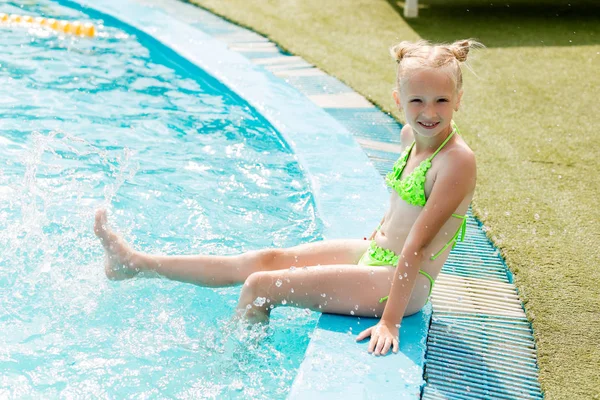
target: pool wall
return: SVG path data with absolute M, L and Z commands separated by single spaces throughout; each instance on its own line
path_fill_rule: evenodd
M 323 234 L 326 239 L 364 237 L 376 226 L 385 211 L 389 195 L 379 174 L 348 130 L 304 95 L 284 81 L 240 54 L 229 49 L 227 44 L 205 33 L 198 24 L 192 25 L 172 16 L 156 1 L 143 4 L 130 0 L 107 0 L 95 2 L 85 0 L 69 1 L 60 0 L 61 4 L 79 9 L 144 38 L 144 44 L 166 52 L 171 62 L 191 63 L 215 78 L 254 108 L 279 132 L 295 153 L 313 192 L 318 215 L 324 226 Z M 321 316 L 301 367 L 290 394 L 291 398 L 316 397 L 370 398 L 394 394 L 395 398 L 418 398 L 423 384 L 423 369 L 426 337 L 431 311 L 429 304 L 423 311 L 403 321 L 401 336 L 401 354 L 377 358 L 367 354 L 365 343 L 357 345 L 353 339 L 359 331 L 374 324 L 377 320 L 329 315 Z M 190 13 L 208 13 L 190 5 L 178 3 L 177 7 L 188 7 L 177 12 Z

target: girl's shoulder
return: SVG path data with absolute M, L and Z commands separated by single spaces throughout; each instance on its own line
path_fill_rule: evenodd
M 438 155 L 439 158 L 436 170 L 436 182 L 440 176 L 440 172 L 456 185 L 461 181 L 464 181 L 465 185 L 468 189 L 473 191 L 477 174 L 477 170 L 475 154 L 471 148 L 467 144 L 464 140 L 461 139 L 455 142 Z
M 463 138 L 459 136 L 458 140 L 454 141 L 451 145 L 444 149 L 445 150 L 442 155 L 450 160 L 459 160 L 465 162 L 470 162 L 475 163 L 475 154 Z
M 405 124 L 402 128 L 400 134 L 400 144 L 403 151 L 406 147 L 411 145 L 414 140 L 414 137 L 412 129 L 409 124 Z

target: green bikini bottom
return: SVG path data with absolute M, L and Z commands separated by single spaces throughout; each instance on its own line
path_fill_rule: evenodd
M 374 240 L 371 239 L 370 246 L 360 259 L 357 265 L 372 266 L 397 266 L 399 257 L 391 250 L 382 248 L 378 246 Z M 429 297 L 431 294 L 434 283 L 434 279 L 429 274 L 422 270 L 418 272 L 428 278 L 430 282 Z M 387 300 L 389 296 L 385 296 L 378 301 L 381 303 Z

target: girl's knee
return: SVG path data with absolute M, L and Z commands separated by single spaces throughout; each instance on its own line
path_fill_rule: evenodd
M 270 298 L 267 302 L 268 294 L 268 286 L 272 279 L 268 275 L 266 272 L 254 272 L 246 280 L 243 286 L 238 306 L 238 310 L 243 313 L 244 318 L 251 322 L 264 322 L 268 319 L 270 312 Z
M 283 259 L 284 253 L 284 249 L 268 248 L 249 253 L 249 257 L 252 258 L 252 264 L 257 265 L 256 271 L 271 271 L 281 269 L 281 263 Z
M 255 272 L 249 275 L 245 281 L 242 290 L 242 295 L 260 295 L 266 293 L 266 284 L 272 280 L 269 276 L 267 272 L 259 271 L 260 272 Z

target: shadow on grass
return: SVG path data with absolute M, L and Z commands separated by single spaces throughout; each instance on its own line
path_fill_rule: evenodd
M 458 39 L 469 38 L 476 38 L 488 47 L 557 46 L 591 45 L 600 43 L 600 2 L 591 0 L 419 0 L 419 18 L 405 19 L 408 25 L 423 38 L 437 42 L 451 42 Z M 404 1 L 396 0 L 385 0 L 403 17 Z

